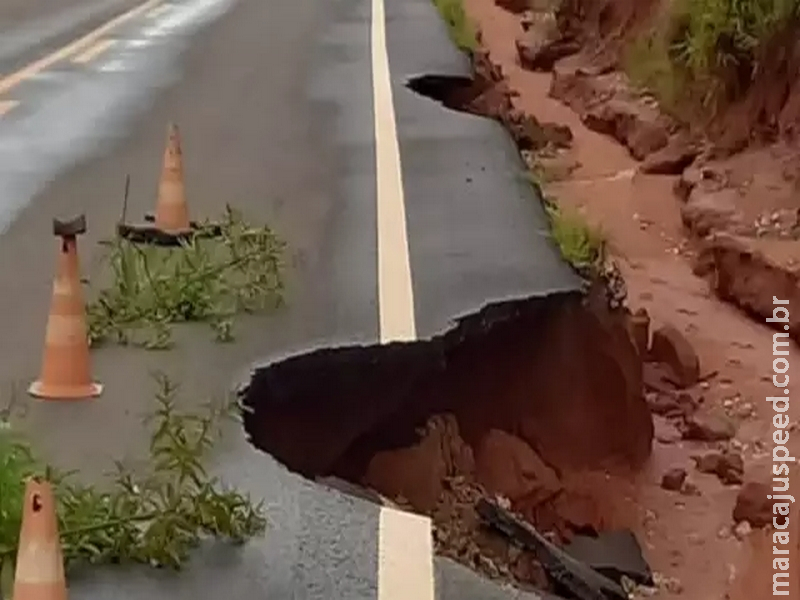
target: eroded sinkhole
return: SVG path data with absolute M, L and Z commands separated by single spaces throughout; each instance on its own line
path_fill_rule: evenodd
M 485 91 L 485 86 L 479 81 L 471 77 L 434 74 L 425 74 L 408 79 L 406 85 L 409 89 L 418 94 L 439 102 L 447 108 L 470 113 L 478 112 L 472 105 L 475 99 Z
M 486 492 L 509 498 L 514 508 L 543 530 L 567 538 L 577 531 L 597 531 L 604 527 L 602 492 L 573 486 L 571 473 L 612 463 L 637 467 L 649 456 L 653 432 L 652 420 L 641 393 L 641 362 L 627 332 L 624 317 L 572 293 L 491 305 L 461 321 L 442 336 L 419 342 L 317 350 L 257 370 L 242 397 L 248 409 L 243 422 L 251 443 L 299 474 L 314 480 L 331 476 L 367 488 L 434 519 L 437 551 L 485 572 L 494 565 L 511 580 L 540 583 L 540 569 L 525 556 L 514 556 L 511 549 L 481 529 L 472 505 Z

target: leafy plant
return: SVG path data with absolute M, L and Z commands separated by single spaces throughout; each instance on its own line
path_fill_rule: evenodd
M 590 274 L 599 272 L 605 262 L 605 238 L 599 230 L 591 227 L 579 213 L 562 209 L 552 201 L 546 201 L 545 207 L 550 220 L 552 238 L 558 247 L 562 255 L 575 269 L 584 274 Z
M 211 324 L 219 341 L 233 340 L 233 316 L 241 312 L 255 312 L 279 306 L 283 300 L 283 267 L 282 256 L 285 246 L 268 227 L 252 227 L 246 224 L 239 213 L 228 207 L 221 225 L 221 235 L 212 238 L 204 236 L 202 231 L 178 248 L 140 246 L 119 237 L 111 241 L 106 259 L 111 271 L 110 287 L 102 289 L 87 306 L 88 325 L 90 341 L 94 346 L 112 339 L 121 344 L 134 344 L 161 349 L 172 346 L 172 323 L 203 321 Z
M 665 23 L 635 40 L 628 53 L 627 70 L 634 80 L 656 93 L 661 101 L 669 105 L 687 101 L 698 103 L 704 110 L 713 112 L 721 100 L 731 100 L 740 96 L 752 82 L 761 60 L 774 58 L 763 53 L 764 45 L 783 28 L 800 16 L 800 0 L 707 0 L 703 2 L 692 0 L 677 0 L 672 3 Z
M 447 24 L 451 38 L 458 48 L 466 52 L 471 52 L 475 50 L 477 46 L 477 35 L 474 25 L 470 22 L 463 5 L 463 0 L 432 0 Z
M 67 568 L 78 564 L 144 563 L 157 567 L 180 568 L 191 550 L 205 538 L 214 537 L 240 543 L 263 532 L 266 526 L 262 506 L 253 504 L 249 497 L 235 490 L 224 488 L 217 478 L 209 476 L 203 465 L 203 458 L 219 436 L 221 421 L 239 412 L 238 403 L 210 404 L 204 414 L 179 412 L 175 402 L 178 388 L 164 374 L 157 374 L 157 410 L 146 419 L 151 429 L 148 470 L 138 475 L 118 462 L 108 489 L 74 483 L 71 473 L 61 473 L 37 461 L 28 446 L 14 434 L 7 420 L 1 421 L 0 436 L 0 572 L 4 573 L 3 597 L 8 598 L 19 539 L 25 481 L 30 476 L 43 476 L 52 483 L 57 501 L 60 536 Z

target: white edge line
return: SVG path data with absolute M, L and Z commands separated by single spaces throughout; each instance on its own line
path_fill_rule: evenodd
M 376 153 L 377 205 L 378 298 L 381 342 L 416 340 L 416 328 L 402 175 L 386 40 L 384 0 L 372 0 L 371 56 L 374 100 Z
M 433 559 L 433 548 L 431 520 L 427 517 L 386 507 L 381 507 L 379 518 L 378 578 L 378 600 L 434 600 L 435 594 Z

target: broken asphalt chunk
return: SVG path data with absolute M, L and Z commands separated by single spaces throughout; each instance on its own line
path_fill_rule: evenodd
M 624 576 L 639 584 L 650 587 L 654 585 L 653 574 L 643 555 L 641 547 L 633 533 L 629 530 L 616 530 L 601 533 L 595 537 L 579 535 L 575 537 L 569 545 L 565 547 L 565 551 L 576 559 L 585 563 L 595 570 L 620 584 Z
M 614 581 L 594 570 L 586 564 L 574 558 L 550 542 L 531 525 L 489 500 L 481 498 L 476 505 L 476 512 L 486 523 L 524 547 L 534 552 L 550 578 L 572 598 L 576 600 L 627 600 L 628 596 L 624 589 Z

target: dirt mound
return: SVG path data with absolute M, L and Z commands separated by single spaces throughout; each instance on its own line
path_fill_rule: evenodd
M 642 391 L 642 361 L 629 334 L 628 317 L 621 311 L 610 311 L 601 295 L 594 301 L 575 293 L 494 305 L 460 321 L 455 328 L 434 339 L 412 343 L 317 351 L 257 371 L 244 395 L 246 429 L 253 444 L 297 472 L 311 478 L 334 476 L 369 487 L 434 518 L 444 532 L 468 526 L 469 512 L 453 499 L 464 491 L 455 489 L 453 481 L 510 497 L 516 508 L 564 539 L 577 531 L 600 531 L 614 520 L 609 493 L 567 485 L 573 472 L 588 469 L 636 469 L 649 458 L 654 425 Z M 529 565 L 487 549 L 486 555 L 535 581 Z M 450 521 L 454 510 L 460 514 L 457 525 Z
M 764 42 L 751 54 L 739 56 L 721 68 L 717 74 L 725 91 L 711 112 L 691 114 L 700 120 L 691 125 L 700 125 L 722 154 L 728 154 L 741 150 L 754 143 L 771 143 L 780 138 L 796 139 L 800 119 L 800 19 L 787 21 L 770 39 Z M 569 42 L 573 53 L 578 52 L 605 71 L 618 68 L 635 37 L 645 34 L 654 27 L 664 27 L 663 23 L 654 19 L 664 15 L 670 6 L 669 0 L 563 0 L 556 12 L 558 42 L 549 41 L 558 48 Z M 676 31 L 680 31 L 681 23 L 675 23 Z
M 800 269 L 794 262 L 794 258 L 800 250 L 800 243 L 795 241 L 761 240 L 723 234 L 718 234 L 706 239 L 699 257 L 695 273 L 708 277 L 715 292 L 721 299 L 734 303 L 761 322 L 773 317 L 775 298 L 788 302 L 790 306 L 795 306 L 800 300 Z M 787 331 L 793 340 L 800 343 L 800 317 L 793 312 L 786 322 L 774 322 L 770 324 L 776 331 Z M 787 260 L 781 261 L 781 255 Z
M 614 61 L 618 60 L 625 42 L 646 26 L 663 2 L 659 0 L 562 0 L 556 12 L 556 18 L 562 37 L 577 40 L 585 52 Z
M 752 143 L 769 143 L 781 138 L 796 140 L 800 123 L 800 41 L 800 22 L 794 21 L 789 23 L 760 49 L 757 64 L 749 65 L 744 75 L 733 71 L 729 77 L 734 80 L 734 88 L 741 94 L 729 105 L 724 107 L 720 115 L 713 123 L 710 131 L 724 152 L 737 152 Z

